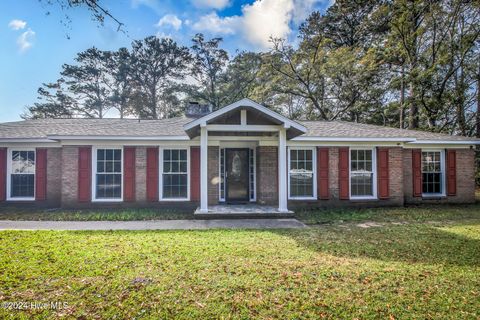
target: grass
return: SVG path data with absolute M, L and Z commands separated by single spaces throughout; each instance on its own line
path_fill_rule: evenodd
M 149 220 L 165 220 L 188 219 L 194 219 L 193 210 L 183 211 L 176 209 L 88 209 L 77 210 L 57 209 L 47 209 L 8 207 L 0 208 L 0 220 L 19 220 L 52 221 L 110 221 Z
M 62 310 L 32 309 L 17 311 L 0 308 L 0 318 L 108 318 L 164 319 L 173 317 L 183 319 L 231 318 L 240 319 L 254 318 L 279 319 L 309 318 L 410 319 L 478 319 L 480 314 L 480 211 L 474 207 L 466 214 L 449 207 L 422 214 L 425 220 L 435 217 L 444 217 L 443 221 L 432 223 L 412 219 L 407 223 L 392 223 L 397 216 L 401 222 L 410 212 L 391 213 L 390 221 L 381 227 L 360 228 L 353 217 L 349 223 L 336 223 L 297 230 L 240 230 L 104 232 L 0 231 L 0 303 L 7 301 L 50 302 L 54 301 L 67 302 L 68 306 Z M 380 216 L 380 212 L 365 213 L 369 219 Z

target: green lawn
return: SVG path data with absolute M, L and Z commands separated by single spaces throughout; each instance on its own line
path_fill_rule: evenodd
M 378 220 L 382 227 L 359 228 L 357 219 L 316 226 L 301 230 L 243 230 L 112 232 L 48 232 L 8 231 L 0 232 L 0 303 L 7 301 L 49 302 L 53 301 L 68 302 L 68 307 L 62 310 L 34 310 L 16 311 L 0 308 L 0 317 L 49 318 L 62 316 L 81 319 L 100 318 L 230 318 L 244 319 L 249 318 L 325 318 L 438 319 L 442 318 L 475 319 L 480 318 L 480 211 L 478 207 L 460 215 L 452 207 L 438 208 L 423 213 L 426 223 L 406 218 L 411 212 Z M 382 215 L 376 211 L 368 220 Z

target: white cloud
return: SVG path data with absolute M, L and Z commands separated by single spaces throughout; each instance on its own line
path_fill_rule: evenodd
M 243 14 L 244 36 L 253 44 L 266 48 L 269 46 L 269 41 L 270 37 L 283 38 L 287 37 L 291 31 L 289 23 L 292 18 L 294 6 L 293 0 L 256 0 L 253 4 L 244 6 L 242 9 Z
M 210 32 L 214 34 L 221 34 L 226 35 L 231 34 L 235 34 L 237 29 L 239 28 L 240 18 L 242 17 L 235 16 L 220 18 L 216 12 L 212 12 L 212 13 L 202 16 L 198 21 L 193 24 L 192 29 L 199 31 L 205 31 Z
M 29 29 L 28 30 L 22 33 L 17 39 L 17 45 L 21 53 L 25 52 L 33 46 L 33 41 L 35 37 L 35 33 L 33 30 Z
M 267 49 L 270 45 L 270 38 L 288 38 L 292 31 L 290 27 L 297 26 L 306 19 L 316 5 L 323 2 L 331 1 L 333 0 L 257 0 L 251 4 L 244 5 L 242 8 L 242 15 L 231 16 L 227 17 L 221 17 L 215 12 L 201 16 L 199 20 L 192 25 L 194 30 L 223 35 L 241 34 L 248 42 L 262 49 Z
M 228 0 L 191 0 L 194 6 L 198 7 L 199 8 L 206 8 L 221 9 L 225 8 L 230 5 L 230 1 Z
M 181 20 L 175 15 L 171 14 L 167 14 L 160 19 L 156 25 L 158 27 L 166 26 L 170 26 L 174 28 L 175 30 L 179 30 L 181 28 L 182 24 L 182 20 Z
M 13 30 L 20 30 L 25 28 L 27 24 L 27 22 L 22 20 L 16 19 L 9 21 L 8 27 Z

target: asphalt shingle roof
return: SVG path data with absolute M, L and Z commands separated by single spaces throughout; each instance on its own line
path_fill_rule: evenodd
M 72 136 L 132 136 L 145 137 L 168 136 L 187 136 L 182 126 L 191 121 L 192 118 L 178 117 L 169 119 L 159 120 L 113 119 L 38 119 L 4 123 L 0 123 L 0 139 L 19 138 L 47 138 L 47 135 Z M 477 139 L 460 136 L 453 136 L 429 132 L 408 130 L 340 121 L 297 121 L 307 128 L 307 133 L 301 136 L 306 136 L 330 138 L 415 138 L 419 140 L 454 141 L 479 141 Z

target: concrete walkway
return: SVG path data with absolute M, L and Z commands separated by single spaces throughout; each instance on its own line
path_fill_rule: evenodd
M 261 229 L 284 228 L 302 228 L 306 227 L 303 223 L 295 219 L 221 219 L 217 220 L 160 220 L 138 221 L 22 221 L 0 220 L 0 230 L 186 230 L 209 229 L 221 228 L 230 229 Z

